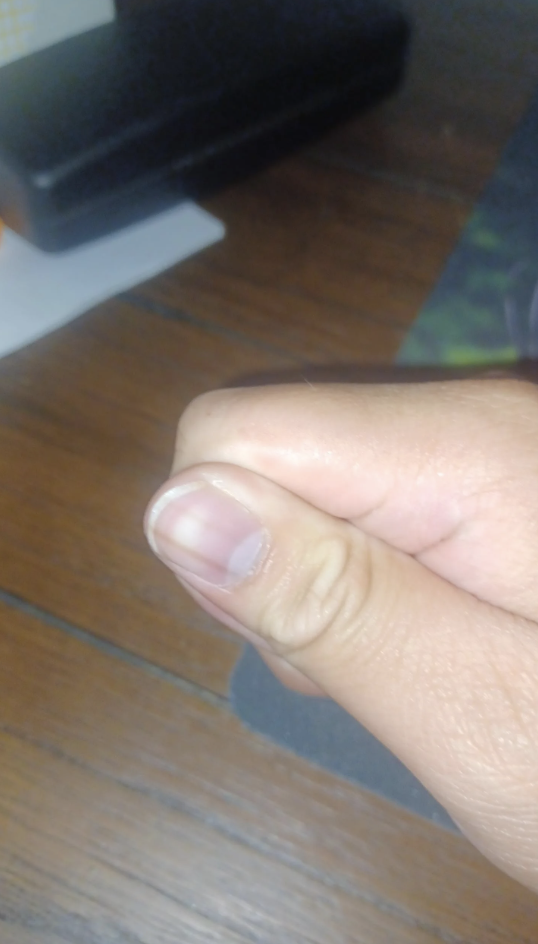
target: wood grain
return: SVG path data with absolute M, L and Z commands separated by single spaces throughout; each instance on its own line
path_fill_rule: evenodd
M 534 944 L 538 938 L 538 900 L 492 868 L 465 842 L 287 753 L 244 729 L 231 713 L 226 699 L 229 675 L 240 649 L 237 640 L 194 607 L 146 548 L 140 526 L 145 503 L 167 474 L 178 415 L 194 395 L 243 377 L 313 376 L 312 371 L 386 368 L 431 288 L 538 79 L 538 3 L 528 0 L 407 0 L 417 24 L 409 80 L 394 100 L 350 122 L 303 152 L 206 202 L 228 225 L 227 240 L 122 297 L 108 302 L 48 338 L 0 363 L 0 944 L 142 944 L 248 942 L 394 944 Z
M 165 320 L 115 301 L 50 338 L 4 361 L 0 371 L 0 422 L 3 428 L 0 455 L 0 510 L 4 524 L 0 532 L 3 588 L 48 610 L 57 616 L 96 633 L 221 694 L 239 650 L 236 642 L 179 593 L 176 581 L 152 558 L 142 534 L 141 513 L 154 491 L 168 473 L 178 415 L 194 395 L 242 371 L 294 364 L 295 360 L 266 354 L 255 345 L 207 332 L 202 327 L 180 320 Z
M 530 942 L 538 923 L 538 900 L 485 863 L 467 842 L 332 777 L 247 732 L 227 710 L 184 692 L 180 685 L 113 658 L 109 654 L 0 603 L 0 688 L 2 692 L 0 830 L 11 851 L 1 870 L 15 857 L 17 882 L 43 896 L 44 914 L 33 897 L 18 902 L 15 879 L 7 886 L 11 922 L 28 923 L 34 913 L 55 933 L 58 925 L 71 928 L 69 941 L 78 942 L 76 916 L 91 914 L 90 926 L 102 926 L 95 940 L 166 940 L 215 940 L 215 925 L 226 924 L 226 940 L 398 942 L 424 944 L 448 937 L 453 941 Z
M 404 0 L 403 5 L 408 11 L 414 26 L 414 36 L 407 80 L 398 95 L 367 116 L 355 119 L 314 146 L 310 152 L 319 159 L 344 167 L 367 172 L 391 184 L 442 194 L 451 199 L 475 199 L 493 170 L 501 151 L 535 90 L 538 73 L 536 53 L 537 31 L 537 12 L 534 0 L 452 0 L 448 3 L 433 0 Z
M 388 195 L 386 184 L 359 174 L 321 166 L 299 156 L 211 201 L 210 209 L 228 224 L 229 238 L 196 259 L 143 287 L 137 296 L 163 302 L 172 309 L 185 309 L 218 326 L 227 326 L 308 361 L 347 359 L 388 361 L 399 347 L 402 337 L 431 288 L 432 280 L 438 275 L 468 215 L 470 205 L 394 186 Z M 380 345 L 379 323 L 386 325 Z

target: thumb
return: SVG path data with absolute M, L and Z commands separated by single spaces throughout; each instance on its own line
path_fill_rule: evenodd
M 317 508 L 253 472 L 229 465 L 216 464 L 194 467 L 173 478 L 155 497 L 146 515 L 146 529 L 151 546 L 203 606 L 231 627 L 245 633 L 312 680 L 366 726 L 406 763 L 489 856 L 522 880 L 538 886 L 538 817 L 534 785 L 538 782 L 538 639 L 528 621 L 495 608 L 456 588 L 414 559 Z

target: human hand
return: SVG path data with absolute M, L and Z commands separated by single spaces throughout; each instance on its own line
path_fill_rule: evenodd
M 403 386 L 288 386 L 214 392 L 194 400 L 180 422 L 172 477 L 155 496 L 146 514 L 146 530 L 153 549 L 172 568 L 185 588 L 210 613 L 254 642 L 281 679 L 303 690 L 327 693 L 385 743 L 445 806 L 459 826 L 494 863 L 538 891 L 538 390 L 524 382 L 483 381 Z

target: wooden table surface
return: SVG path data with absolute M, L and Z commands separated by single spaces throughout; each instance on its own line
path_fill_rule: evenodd
M 449 834 L 288 754 L 244 729 L 230 711 L 226 687 L 240 648 L 236 639 L 195 608 L 145 547 L 140 521 L 147 499 L 167 475 L 177 417 L 193 395 L 259 371 L 302 369 L 306 363 L 388 364 L 439 273 L 484 182 L 538 82 L 538 2 L 529 0 L 409 0 L 417 22 L 411 72 L 404 90 L 389 103 L 207 204 L 229 227 L 225 241 L 135 291 L 100 306 L 62 331 L 0 362 L 0 944 L 244 944 L 341 944 L 537 944 L 538 900 L 487 864 L 463 838 Z

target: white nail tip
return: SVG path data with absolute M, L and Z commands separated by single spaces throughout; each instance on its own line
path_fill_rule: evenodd
M 159 550 L 154 535 L 154 533 L 157 521 L 164 509 L 172 502 L 188 494 L 198 490 L 206 486 L 205 481 L 198 481 L 176 486 L 162 494 L 152 507 L 147 520 L 146 531 L 146 536 L 151 548 L 156 555 L 160 556 Z

